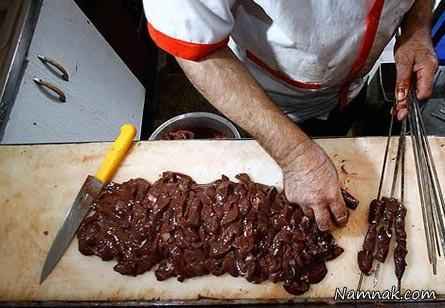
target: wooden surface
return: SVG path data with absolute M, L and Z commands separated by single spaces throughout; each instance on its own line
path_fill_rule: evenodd
M 116 300 L 193 299 L 201 297 L 236 299 L 281 299 L 290 297 L 279 284 L 267 283 L 259 285 L 251 284 L 241 278 L 209 276 L 191 279 L 181 284 L 174 279 L 158 283 L 152 272 L 135 277 L 123 276 L 111 270 L 115 262 L 104 262 L 96 257 L 87 257 L 80 254 L 75 240 L 53 273 L 43 285 L 38 284 L 41 268 L 51 243 L 85 177 L 96 170 L 109 144 L 88 144 L 24 146 L 0 146 L 0 300 Z M 266 184 L 281 187 L 282 175 L 278 166 L 259 146 L 255 141 L 163 141 L 138 143 L 134 146 L 115 178 L 119 182 L 140 176 L 154 182 L 163 171 L 170 170 L 186 173 L 201 183 L 213 181 L 223 173 L 233 179 L 237 173 L 246 172 L 256 181 Z M 313 299 L 332 298 L 336 287 L 356 288 L 359 277 L 356 254 L 360 247 L 367 227 L 366 219 L 369 202 L 376 194 L 384 148 L 384 138 L 365 138 L 361 139 L 331 139 L 317 141 L 324 147 L 335 163 L 345 187 L 361 201 L 359 208 L 352 212 L 348 226 L 333 233 L 346 252 L 335 260 L 327 263 L 329 273 L 321 283 L 314 286 L 302 297 Z M 411 147 L 408 142 L 406 192 L 408 247 L 407 268 L 402 287 L 412 289 L 434 289 L 440 294 L 445 294 L 445 268 L 443 258 L 439 262 L 439 275 L 433 276 L 427 261 L 427 255 Z M 381 268 L 377 289 L 387 289 L 395 284 L 391 251 L 386 263 Z M 445 182 L 445 139 L 431 139 L 439 173 Z M 364 282 L 364 288 L 372 289 L 372 278 Z

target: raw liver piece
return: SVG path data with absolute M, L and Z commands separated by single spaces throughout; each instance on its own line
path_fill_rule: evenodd
M 186 175 L 166 171 L 161 178 L 152 185 L 142 179 L 131 180 L 122 184 L 109 184 L 97 200 L 91 212 L 81 225 L 78 234 L 80 252 L 86 255 L 96 255 L 105 260 L 118 260 L 114 270 L 122 274 L 135 276 L 150 270 L 156 265 L 155 276 L 161 281 L 175 276 L 180 281 L 194 277 L 212 274 L 217 276 L 227 273 L 235 277 L 241 276 L 253 283 L 260 283 L 265 281 L 284 282 L 284 289 L 293 294 L 305 293 L 311 284 L 320 282 L 328 273 L 324 262 L 338 257 L 343 251 L 330 233 L 319 231 L 313 220 L 305 216 L 300 206 L 288 202 L 284 194 L 271 187 L 252 182 L 246 174 L 238 175 L 239 183 L 232 182 L 226 177 L 206 185 L 199 185 Z

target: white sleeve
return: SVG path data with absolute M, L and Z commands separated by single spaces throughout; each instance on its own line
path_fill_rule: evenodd
M 170 54 L 183 58 L 193 60 L 199 60 L 217 49 L 227 45 L 228 39 L 234 25 L 234 19 L 231 10 L 231 8 L 235 0 L 164 0 L 160 1 L 150 0 L 143 1 L 146 18 L 147 16 L 149 34 L 156 44 Z

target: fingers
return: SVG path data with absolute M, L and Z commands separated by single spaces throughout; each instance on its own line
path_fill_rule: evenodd
M 313 219 L 314 217 L 314 213 L 311 207 L 307 206 L 301 206 L 302 209 L 305 216 L 307 216 L 309 218 Z
M 416 87 L 416 95 L 418 100 L 424 100 L 429 98 L 432 96 L 434 79 L 438 66 L 438 62 L 433 49 L 426 47 L 423 48 L 411 49 L 401 49 L 397 51 L 395 56 L 397 72 L 395 95 L 397 103 L 395 113 L 398 120 L 403 120 L 408 115 L 407 98 L 411 83 L 413 73 L 415 73 Z
M 325 205 L 319 204 L 312 206 L 302 207 L 304 215 L 310 218 L 314 217 L 320 231 L 325 231 L 333 229 L 335 225 L 344 226 L 347 222 L 349 217 L 349 213 L 343 200 L 339 201 L 336 201 L 329 204 L 330 205 L 324 204 Z
M 337 225 L 342 226 L 346 224 L 349 218 L 349 214 L 342 196 L 340 190 L 338 190 L 336 199 L 328 203 L 313 205 L 315 206 L 303 207 L 304 215 L 311 217 L 312 212 L 315 220 L 320 231 L 326 231 L 331 229 L 334 227 L 334 223 Z M 310 210 L 311 214 L 307 214 Z
M 413 68 L 414 63 L 412 58 L 408 57 L 397 57 L 396 60 L 397 77 L 396 82 L 395 96 L 397 101 L 396 108 L 395 112 L 398 120 L 402 120 L 406 117 L 408 113 L 407 108 L 407 98 L 411 83 L 411 79 Z
M 433 56 L 428 56 L 427 59 L 422 60 L 419 64 L 415 64 L 412 69 L 416 74 L 416 95 L 418 100 L 424 100 L 430 98 L 433 92 L 433 83 L 438 64 L 437 59 Z M 408 76 L 407 74 L 406 65 L 402 64 L 397 66 L 398 74 L 396 90 L 396 96 L 397 102 L 395 112 L 396 117 L 400 121 L 406 118 L 408 114 L 407 97 L 410 85 L 409 79 L 401 79 Z M 400 74 L 399 71 L 399 66 L 400 68 Z
M 307 216 L 310 218 L 314 217 L 320 231 L 327 231 L 333 229 L 335 225 L 344 226 L 347 222 L 349 217 L 349 213 L 343 201 L 339 202 L 333 202 L 328 206 L 319 204 L 315 206 L 302 207 L 305 216 Z
M 313 207 L 312 208 L 316 222 L 320 231 L 327 231 L 333 228 L 333 224 L 331 218 L 330 213 L 327 207 L 327 206 L 318 205 Z
M 411 83 L 411 79 L 413 70 L 414 60 L 410 57 L 404 57 L 400 56 L 396 58 L 396 72 L 397 70 L 396 83 L 395 96 L 398 103 L 402 102 L 406 100 Z
M 394 110 L 391 110 L 391 114 L 392 116 L 397 118 L 400 121 L 404 119 L 408 114 L 407 99 L 405 99 L 401 101 L 397 101 L 396 105 L 394 106 Z
M 417 98 L 420 100 L 424 100 L 429 98 L 432 96 L 433 88 L 433 83 L 436 71 L 438 67 L 438 63 L 437 58 L 433 55 L 426 55 L 422 62 L 414 66 L 414 71 L 416 72 L 416 76 L 417 84 L 416 83 Z
M 403 106 L 397 111 L 397 118 L 400 122 L 401 121 L 407 117 L 408 115 L 408 110 L 406 106 L 407 105 Z
M 333 218 L 336 224 L 342 226 L 346 224 L 348 220 L 349 214 L 348 209 L 347 211 L 346 205 L 340 191 L 338 191 L 338 193 L 337 200 L 329 204 L 329 208 Z

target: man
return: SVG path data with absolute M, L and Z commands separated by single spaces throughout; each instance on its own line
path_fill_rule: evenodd
M 169 0 L 159 1 L 143 0 L 151 37 L 158 46 L 174 56 L 196 88 L 218 109 L 252 135 L 282 168 L 286 193 L 289 200 L 300 204 L 308 214 L 314 214 L 320 230 L 330 229 L 334 224 L 341 225 L 347 223 L 348 213 L 341 195 L 338 177 L 334 166 L 323 150 L 298 127 L 316 118 L 319 124 L 333 113 L 347 108 L 364 86 L 367 73 L 400 25 L 401 33 L 397 40 L 395 52 L 397 71 L 396 97 L 398 102 L 396 110 L 397 119 L 402 119 L 407 116 L 406 99 L 411 79 L 416 79 L 417 96 L 420 100 L 428 98 L 432 91 L 432 83 L 437 63 L 431 40 L 432 1 L 428 0 L 185 0 Z

